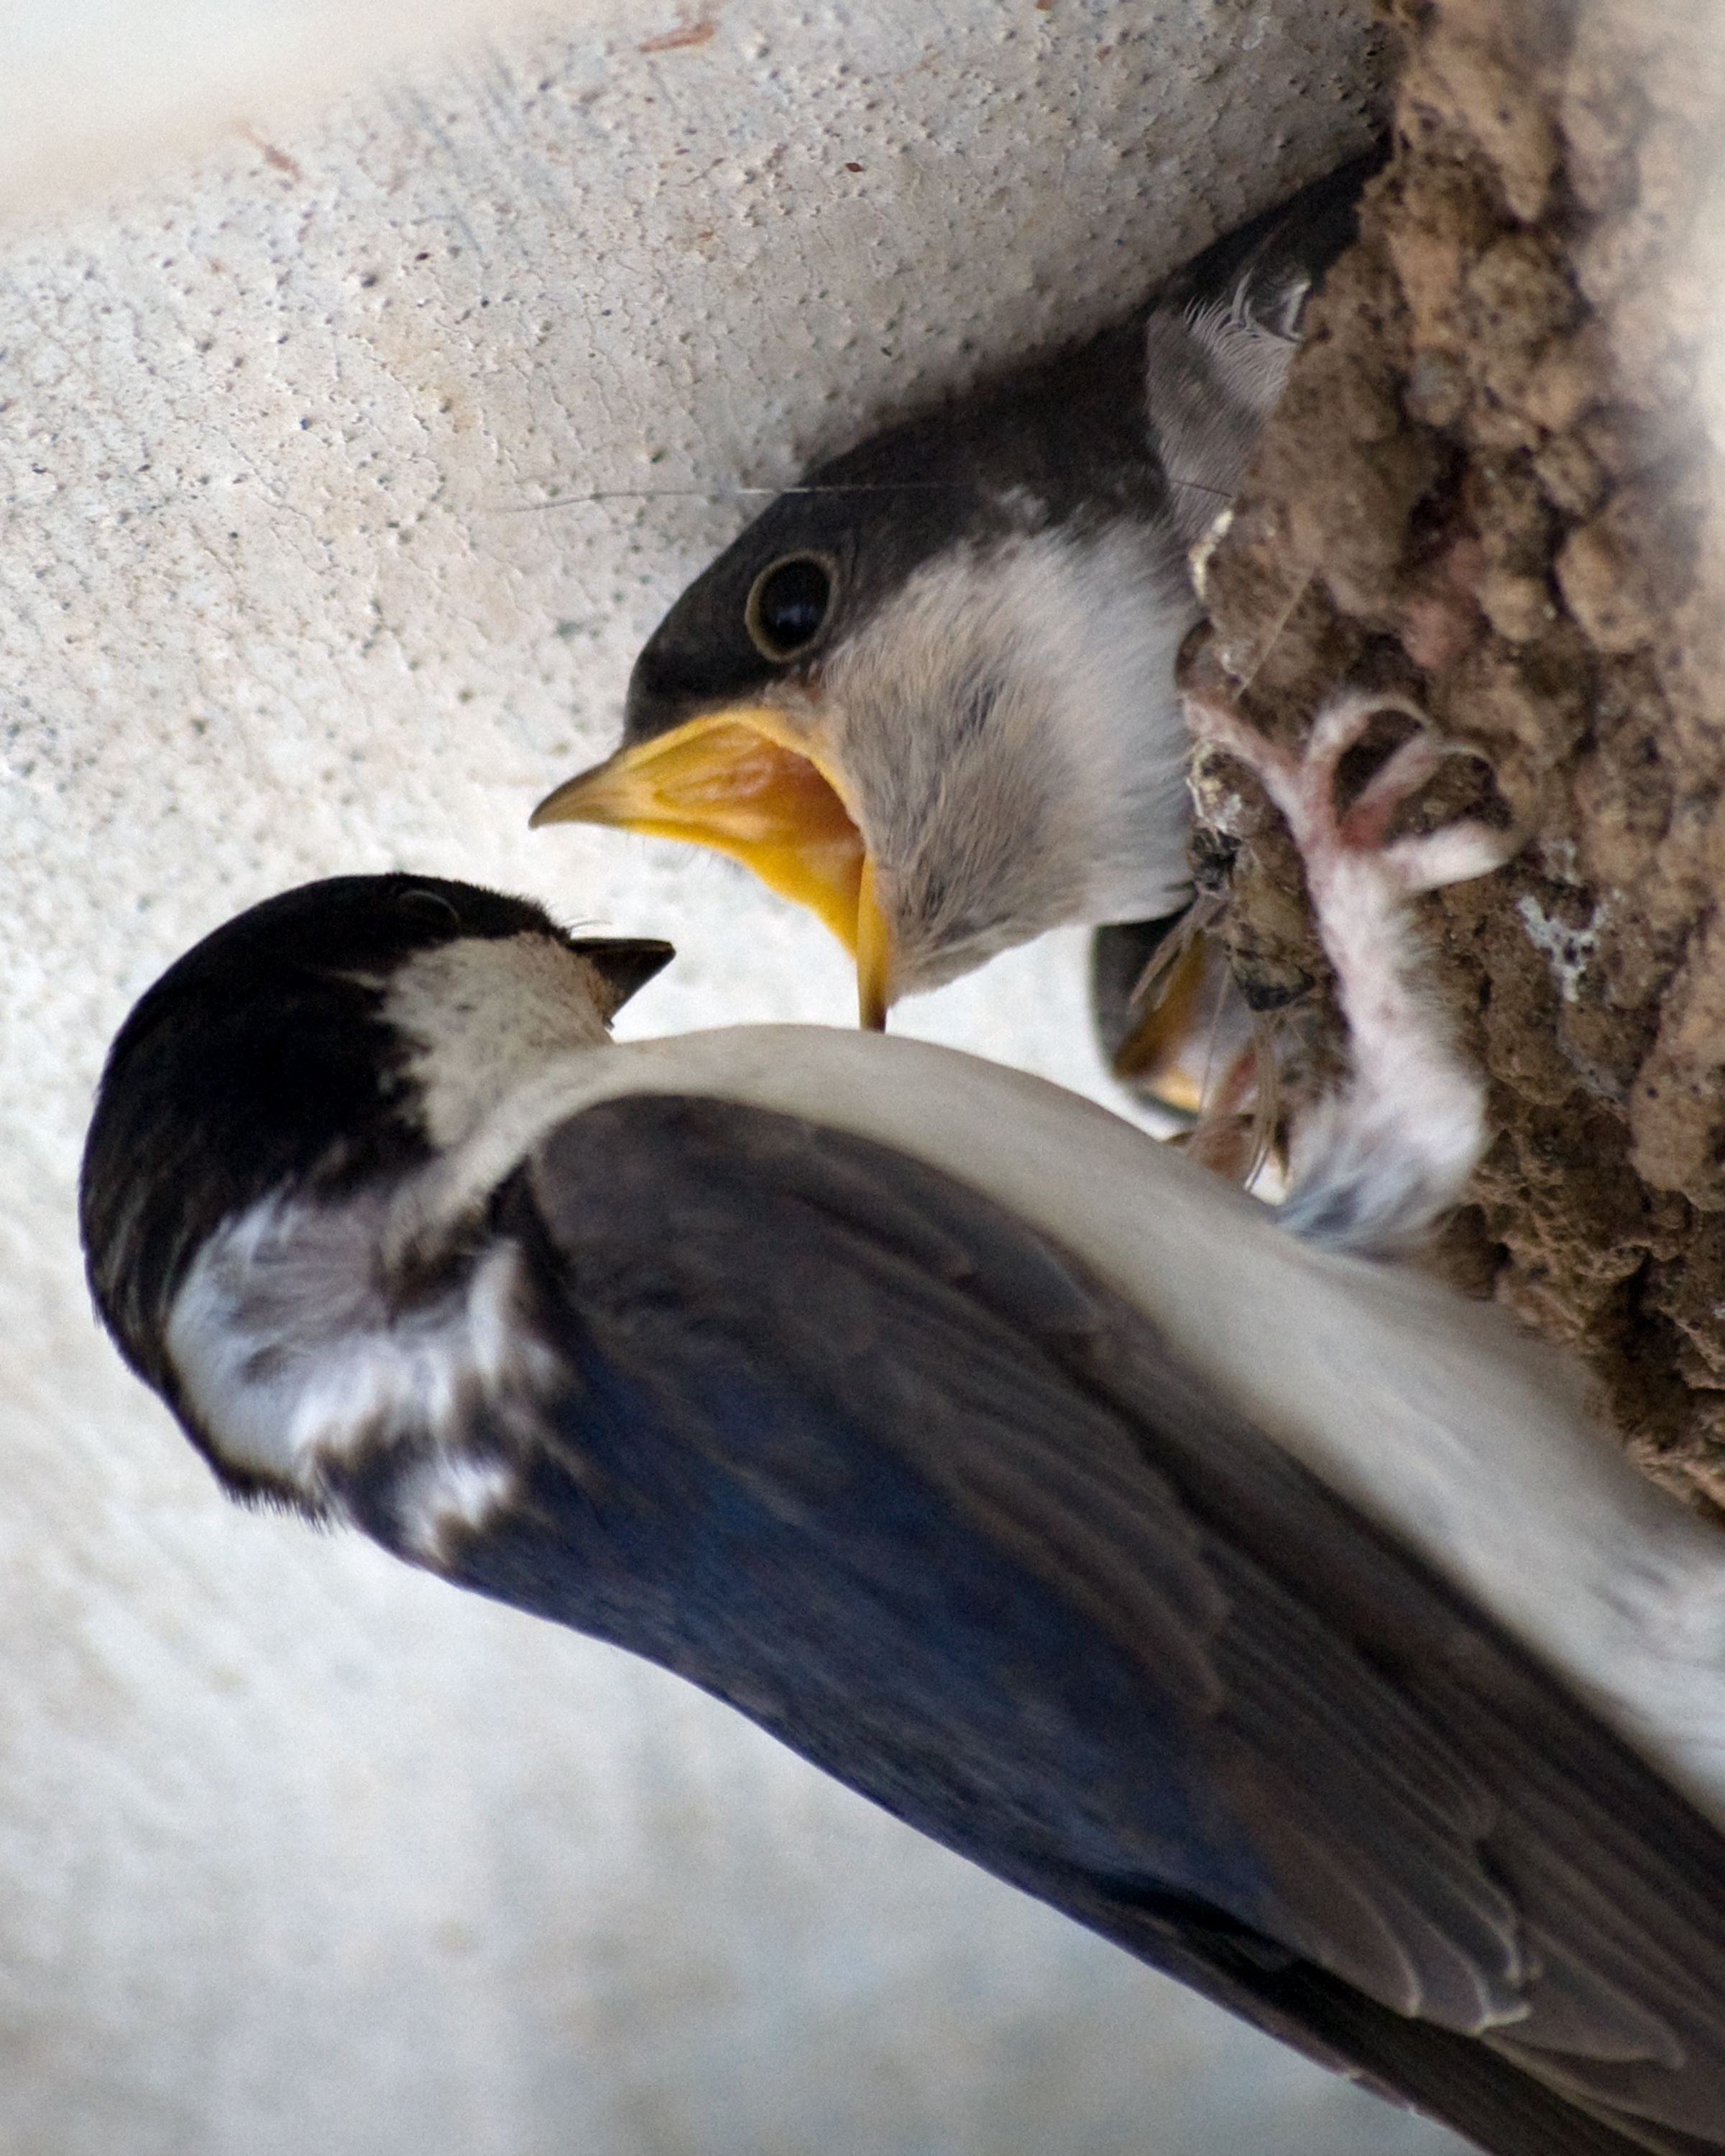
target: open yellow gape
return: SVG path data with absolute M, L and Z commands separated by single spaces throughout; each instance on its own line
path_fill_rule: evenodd
M 1220 946 L 1202 935 L 1193 937 L 1168 968 L 1157 994 L 1147 998 L 1139 1018 L 1113 1053 L 1109 1065 L 1114 1076 L 1134 1083 L 1177 1113 L 1196 1116 L 1202 1108 L 1211 1075 L 1206 1066 L 1213 1044 L 1214 1012 L 1204 1009 L 1206 1001 L 1213 1004 L 1219 992 L 1215 966 L 1227 963 Z
M 596 823 L 707 845 L 742 862 L 771 888 L 813 910 L 856 959 L 860 1024 L 880 1030 L 892 998 L 891 933 L 875 897 L 873 862 L 835 778 L 792 734 L 782 713 L 768 706 L 738 706 L 701 716 L 648 741 L 629 746 L 552 791 L 531 814 L 532 826 L 564 820 Z

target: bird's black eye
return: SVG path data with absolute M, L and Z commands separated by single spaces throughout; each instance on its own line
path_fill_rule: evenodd
M 448 900 L 435 891 L 414 886 L 398 893 L 395 900 L 397 911 L 414 921 L 444 931 L 459 931 L 463 924 L 458 909 Z
M 788 557 L 772 565 L 757 578 L 748 595 L 744 621 L 752 641 L 764 657 L 774 663 L 788 660 L 809 645 L 821 631 L 829 610 L 834 587 L 832 567 L 819 555 L 801 554 Z

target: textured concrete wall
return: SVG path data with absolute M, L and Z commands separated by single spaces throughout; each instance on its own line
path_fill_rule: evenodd
M 1312 2072 L 828 1785 L 726 1712 L 614 1653 L 463 1599 L 358 1546 L 234 1512 L 93 1331 L 73 1245 L 72 1177 L 100 1051 L 131 998 L 187 942 L 242 904 L 305 875 L 403 863 L 538 891 L 571 918 L 674 935 L 686 955 L 630 1014 L 643 1031 L 750 1015 L 845 1021 L 850 991 L 837 948 L 716 860 L 590 831 L 525 832 L 531 800 L 608 742 L 631 651 L 681 583 L 800 460 L 980 362 L 1107 320 L 1174 258 L 1352 146 L 1368 64 L 1352 7 L 883 0 L 830 7 L 610 5 L 280 126 L 310 81 L 352 70 L 408 11 L 347 7 L 319 40 L 316 12 L 239 8 L 126 10 L 148 66 L 97 36 L 86 126 L 42 120 L 98 9 L 22 12 L 37 71 L 0 62 L 18 203 L 39 203 L 191 137 L 217 138 L 204 163 L 16 236 L 1 259 L 5 937 L 0 1556 L 0 2143 L 23 2156 L 343 2156 L 788 2152 L 1402 2152 L 1439 2139 Z M 1056 939 L 906 1014 L 907 1024 L 1092 1086 L 1073 942 Z
M 11 0 L 0 16 L 0 220 L 39 218 L 190 155 L 240 128 L 256 133 L 302 122 L 340 89 L 533 23 L 603 27 L 629 17 L 609 0 Z

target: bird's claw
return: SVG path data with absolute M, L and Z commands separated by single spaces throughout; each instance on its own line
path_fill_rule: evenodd
M 1482 1141 L 1483 1086 L 1455 1053 L 1440 1011 L 1422 986 L 1420 954 L 1406 916 L 1411 896 L 1501 867 L 1516 849 L 1516 835 L 1469 817 L 1418 834 L 1392 836 L 1399 813 L 1433 778 L 1446 757 L 1477 752 L 1437 737 L 1424 714 L 1401 696 L 1355 689 L 1340 692 L 1317 715 L 1303 749 L 1291 752 L 1265 738 L 1216 694 L 1188 692 L 1188 716 L 1199 748 L 1221 751 L 1253 772 L 1284 819 L 1301 857 L 1316 923 L 1335 971 L 1339 1003 L 1348 1024 L 1354 1070 L 1347 1088 L 1312 1111 L 1295 1136 L 1295 1180 L 1283 1215 L 1295 1232 L 1354 1251 L 1384 1251 L 1411 1245 L 1461 1194 Z M 1412 726 L 1358 786 L 1344 785 L 1343 760 L 1386 718 Z
M 1515 834 L 1470 817 L 1430 832 L 1389 839 L 1396 813 L 1434 777 L 1446 758 L 1479 754 L 1468 744 L 1442 740 L 1418 707 L 1397 693 L 1353 690 L 1336 696 L 1319 711 L 1303 750 L 1294 753 L 1275 744 L 1211 696 L 1189 696 L 1188 718 L 1199 746 L 1221 750 L 1253 772 L 1284 819 L 1305 864 L 1315 903 L 1327 872 L 1348 856 L 1356 875 L 1371 857 L 1391 895 L 1411 896 L 1492 871 L 1511 858 L 1519 842 Z M 1387 718 L 1409 721 L 1414 730 L 1389 752 L 1345 805 L 1338 799 L 1339 767 L 1377 723 Z

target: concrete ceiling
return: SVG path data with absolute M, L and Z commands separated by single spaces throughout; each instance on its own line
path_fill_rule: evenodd
M 850 990 L 837 947 L 717 861 L 596 832 L 525 830 L 536 795 L 609 742 L 632 651 L 679 587 L 800 462 L 990 362 L 1105 322 L 1191 248 L 1353 146 L 1373 64 L 1351 5 L 986 0 L 573 7 L 536 27 L 472 6 L 182 7 L 17 10 L 0 204 L 27 214 L 1 254 L 4 793 L 4 1282 L 0 1770 L 0 2133 L 21 2153 L 337 2152 L 1415 2152 L 1442 2139 L 1312 2071 L 861 1806 L 707 1701 L 608 1650 L 465 1600 L 360 1547 L 234 1512 L 92 1327 L 76 1256 L 71 1194 L 84 1118 L 104 1045 L 132 998 L 182 947 L 241 905 L 308 875 L 405 864 L 536 891 L 570 919 L 673 936 L 685 955 L 630 1014 L 635 1031 L 772 1016 L 845 1023 Z M 906 1024 L 1096 1089 L 1074 938 L 1055 938 L 905 1013 Z M 483 18 L 495 41 L 408 63 L 408 44 Z

